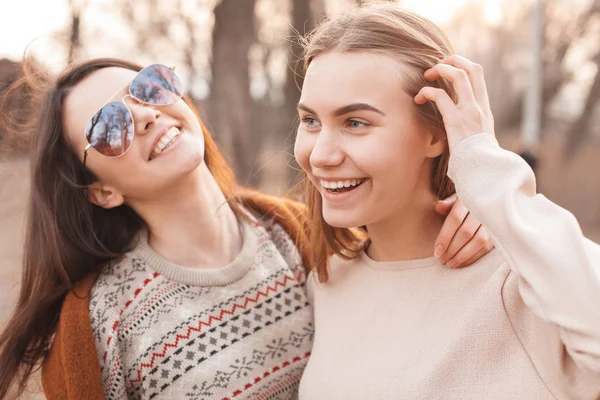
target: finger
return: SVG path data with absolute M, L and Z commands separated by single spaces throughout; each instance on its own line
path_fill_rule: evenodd
M 440 263 L 445 263 L 455 257 L 456 254 L 472 239 L 476 236 L 480 228 L 481 224 L 472 214 L 468 214 L 454 235 L 446 251 L 439 259 Z
M 446 216 L 449 214 L 458 198 L 456 194 L 454 194 L 445 199 L 441 200 L 438 201 L 434 203 L 434 207 L 435 211 L 442 215 Z
M 457 107 L 453 101 L 443 89 L 426 86 L 421 89 L 414 98 L 415 103 L 420 105 L 424 104 L 428 101 L 434 102 L 438 108 L 446 125 L 452 121 L 456 120 L 459 114 Z
M 463 250 L 462 250 L 452 259 L 447 263 L 448 267 L 453 268 L 462 268 L 470 266 L 482 257 L 486 255 L 489 251 L 485 248 L 481 248 L 473 255 L 465 261 L 461 261 L 467 257 L 462 254 Z M 473 250 L 465 249 L 467 252 Z
M 451 82 L 455 89 L 459 99 L 457 104 L 474 104 L 476 103 L 472 87 L 468 76 L 465 70 L 446 64 L 440 63 L 425 72 L 424 76 L 427 80 L 434 81 L 443 78 Z
M 470 259 L 462 264 L 463 265 L 459 266 L 460 268 L 468 266 L 474 263 L 484 256 L 491 252 L 494 248 L 495 248 L 493 244 L 492 244 L 488 246 L 485 246 Z
M 489 107 L 489 98 L 485 81 L 483 67 L 479 64 L 473 62 L 463 57 L 457 55 L 453 55 L 441 61 L 441 62 L 464 70 L 467 74 L 472 87 L 475 99 L 482 109 Z
M 438 258 L 442 257 L 448 248 L 454 236 L 463 222 L 468 213 L 466 209 L 459 200 L 457 200 L 448 216 L 446 218 L 438 236 L 437 236 L 434 248 L 434 253 Z
M 460 268 L 468 266 L 472 264 L 490 252 L 494 247 L 493 243 L 489 235 L 485 229 L 481 227 L 473 238 L 451 259 L 447 263 L 448 266 L 452 268 Z

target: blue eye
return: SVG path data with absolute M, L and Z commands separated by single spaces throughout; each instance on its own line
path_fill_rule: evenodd
M 306 125 L 309 128 L 320 126 L 317 120 L 314 117 L 308 116 L 301 118 L 302 123 Z
M 359 129 L 364 128 L 368 126 L 368 124 L 359 120 L 352 119 L 347 121 L 347 126 L 352 129 Z

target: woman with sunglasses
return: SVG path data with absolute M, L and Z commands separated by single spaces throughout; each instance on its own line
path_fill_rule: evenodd
M 143 69 L 124 61 L 97 58 L 66 70 L 44 97 L 33 139 L 31 199 L 29 209 L 23 278 L 17 310 L 0 338 L 0 398 L 4 397 L 11 383 L 17 379 L 21 387 L 36 365 L 43 361 L 42 379 L 47 399 L 197 398 L 261 398 L 284 399 L 293 397 L 312 346 L 313 316 L 304 289 L 305 275 L 303 261 L 309 259 L 303 227 L 304 209 L 299 204 L 237 189 L 232 173 L 184 94 L 179 80 L 172 69 L 158 64 Z M 474 260 L 482 254 L 480 247 L 462 252 Z
M 584 237 L 574 216 L 536 192 L 534 174 L 523 159 L 497 145 L 482 67 L 454 54 L 446 37 L 433 23 L 391 4 L 359 8 L 325 22 L 307 40 L 304 58 L 306 74 L 298 107 L 300 119 L 294 153 L 305 174 L 315 270 L 308 278 L 307 286 L 315 312 L 315 343 L 299 389 L 300 399 L 579 399 L 600 400 L 600 246 Z M 456 270 L 446 268 L 447 256 L 433 257 L 432 250 L 443 224 L 429 204 L 455 191 L 468 208 L 489 229 L 497 248 L 469 268 Z M 367 226 L 369 241 L 355 235 L 348 227 Z M 350 180 L 352 185 L 340 187 L 339 180 Z

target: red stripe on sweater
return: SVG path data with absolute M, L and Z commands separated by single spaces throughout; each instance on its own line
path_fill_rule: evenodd
M 302 355 L 294 357 L 292 360 L 283 362 L 280 366 L 273 367 L 270 371 L 266 371 L 263 375 L 264 379 L 272 373 L 280 371 L 285 368 L 293 364 L 303 360 L 310 356 L 311 352 L 307 352 Z M 253 381 L 246 384 L 243 389 L 238 389 L 233 392 L 231 397 L 226 397 L 221 400 L 230 400 L 240 395 L 245 391 L 253 387 L 257 383 L 263 379 L 260 377 L 256 377 Z M 278 385 L 272 388 L 270 392 L 264 393 L 262 399 L 300 378 L 300 376 L 294 376 Z
M 133 298 L 126 302 L 124 308 L 120 311 L 119 316 L 115 322 L 113 323 L 111 333 L 110 333 L 106 343 L 106 350 L 103 355 L 103 363 L 107 362 L 106 361 L 109 345 L 115 332 L 119 326 L 119 322 L 120 318 L 126 309 L 130 306 L 132 302 L 139 294 L 142 290 L 144 288 L 154 279 L 159 276 L 159 272 L 154 272 L 151 278 L 148 278 L 144 280 L 142 287 L 136 289 L 134 293 Z
M 142 373 L 144 369 L 153 368 L 156 360 L 165 357 L 168 348 L 177 348 L 180 339 L 189 339 L 192 332 L 202 332 L 202 327 L 210 328 L 215 321 L 220 322 L 225 314 L 233 315 L 237 309 L 245 310 L 250 303 L 256 304 L 261 297 L 268 297 L 270 292 L 277 293 L 278 288 L 285 288 L 289 282 L 296 282 L 295 278 L 284 274 L 283 282 L 276 280 L 273 286 L 267 286 L 265 291 L 258 291 L 255 297 L 246 297 L 242 303 L 234 303 L 230 310 L 222 309 L 217 317 L 210 315 L 207 322 L 199 321 L 196 326 L 188 326 L 186 330 L 185 334 L 177 334 L 174 341 L 169 343 L 164 344 L 161 351 L 153 353 L 149 363 L 142 363 L 136 372 L 137 377 L 130 381 L 130 385 L 133 389 L 136 383 L 140 382 L 142 378 Z
M 160 298 L 181 286 L 182 285 L 174 281 L 173 283 L 167 286 L 159 291 L 152 297 L 142 304 L 140 308 L 133 314 L 128 318 L 130 323 L 120 325 L 118 331 L 122 331 L 126 329 L 132 325 L 137 322 L 141 315 L 145 312 L 160 299 Z

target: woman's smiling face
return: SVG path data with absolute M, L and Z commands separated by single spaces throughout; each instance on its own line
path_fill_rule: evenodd
M 124 155 L 115 158 L 107 157 L 92 149 L 88 150 L 86 165 L 103 183 L 108 185 L 124 196 L 125 200 L 140 201 L 151 199 L 156 192 L 171 185 L 177 180 L 193 172 L 202 162 L 204 154 L 204 142 L 202 130 L 198 118 L 182 99 L 169 106 L 154 106 L 144 105 L 127 96 L 125 102 L 133 117 L 135 135 L 129 149 Z M 123 68 L 110 67 L 98 70 L 73 87 L 64 102 L 63 120 L 66 128 L 64 134 L 68 142 L 80 159 L 83 159 L 83 151 L 88 143 L 84 135 L 85 128 L 93 115 L 109 101 L 121 101 L 128 93 L 128 87 L 138 72 Z M 174 140 L 158 155 L 156 146 L 161 147 L 161 138 L 165 143 L 175 136 Z
M 295 158 L 321 193 L 324 221 L 335 227 L 353 227 L 373 224 L 398 214 L 410 212 L 411 208 L 431 199 L 432 161 L 444 151 L 445 142 L 436 139 L 416 117 L 414 99 L 403 90 L 402 81 L 406 67 L 390 56 L 369 52 L 340 52 L 332 51 L 320 55 L 312 60 L 307 70 L 298 107 L 300 119 L 295 146 Z

